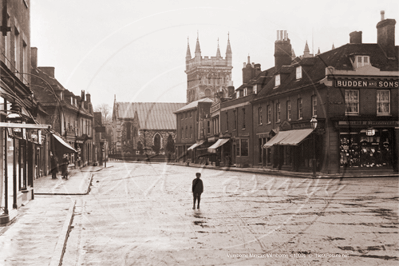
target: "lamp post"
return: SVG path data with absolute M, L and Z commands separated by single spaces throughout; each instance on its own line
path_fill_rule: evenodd
M 313 174 L 313 178 L 316 178 L 316 135 L 315 130 L 317 127 L 317 121 L 316 117 L 312 117 L 312 119 L 310 121 L 311 126 L 313 130 L 313 158 L 312 162 Z

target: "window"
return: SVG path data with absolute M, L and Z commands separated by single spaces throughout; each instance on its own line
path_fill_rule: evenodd
M 190 138 L 192 138 L 192 126 L 190 126 Z
M 243 124 L 242 128 L 245 129 L 245 119 L 246 121 L 245 112 L 245 108 L 242 108 L 243 120 Z
M 184 128 L 182 126 L 181 131 L 181 138 L 184 138 Z
M 233 122 L 234 124 L 233 125 L 235 130 L 237 127 L 237 125 L 236 120 L 237 122 L 236 117 L 236 110 L 233 110 Z
M 186 125 L 185 132 L 185 138 L 188 138 L 188 128 Z
M 248 89 L 246 88 L 244 88 L 243 93 L 243 97 L 247 96 L 248 94 Z
M 241 148 L 241 156 L 248 156 L 249 152 L 248 151 L 248 139 L 241 139 L 240 142 L 241 146 L 240 144 Z
M 357 68 L 365 66 L 370 64 L 369 56 L 356 56 L 356 66 Z
M 281 107 L 280 103 L 276 103 L 276 121 L 277 123 L 280 122 Z
M 302 66 L 298 66 L 296 69 L 296 79 L 301 79 L 302 77 Z
M 253 87 L 253 93 L 256 94 L 257 94 L 257 85 L 256 83 Z
M 239 98 L 240 96 L 240 91 L 238 90 L 236 94 L 236 97 Z
M 290 121 L 291 121 L 291 102 L 289 99 L 286 103 L 286 107 L 287 111 L 286 109 L 287 116 L 287 120 Z
M 354 114 L 359 114 L 359 91 L 357 90 L 345 90 L 345 114 L 349 114 L 347 115 Z
M 313 95 L 312 98 L 312 117 L 317 117 L 317 95 Z
M 22 73 L 25 73 L 25 74 L 22 74 L 24 84 L 28 84 L 28 74 L 27 75 L 26 73 L 28 73 L 28 56 L 27 58 L 28 53 L 27 48 L 27 44 L 24 40 L 23 42 L 22 51 L 22 58 L 23 62 L 22 69 Z
M 275 76 L 275 85 L 276 87 L 280 85 L 280 74 L 279 74 Z
M 192 117 L 192 112 L 189 112 L 190 118 Z
M 210 134 L 210 122 L 208 119 L 207 124 L 207 133 Z
M 17 72 L 21 72 L 20 69 L 20 34 L 17 28 L 15 28 L 14 39 L 14 64 L 16 71 Z M 19 74 L 16 75 L 19 76 Z
M 299 98 L 297 102 L 297 107 L 298 111 L 297 115 L 298 113 L 298 120 L 301 120 L 303 117 L 302 102 L 302 98 Z
M 390 113 L 390 91 L 388 90 L 377 90 L 377 115 L 389 115 Z
M 228 117 L 228 113 L 226 110 L 226 131 L 228 131 L 229 125 Z
M 267 123 L 270 124 L 271 122 L 271 110 L 272 112 L 271 107 L 269 104 L 267 107 L 267 113 L 268 111 L 267 116 Z
M 262 107 L 259 107 L 258 110 L 258 124 L 261 125 L 262 125 Z

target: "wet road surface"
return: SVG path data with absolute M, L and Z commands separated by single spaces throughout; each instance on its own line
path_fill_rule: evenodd
M 337 180 L 320 180 L 289 178 L 192 168 L 162 164 L 115 163 L 113 167 L 94 174 L 90 195 L 77 197 L 72 231 L 69 237 L 63 265 L 320 265 L 398 265 L 398 180 L 394 178 Z M 191 182 L 197 171 L 201 172 L 204 186 L 200 210 L 192 210 Z

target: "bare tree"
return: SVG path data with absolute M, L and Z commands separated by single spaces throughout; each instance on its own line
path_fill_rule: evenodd
M 101 104 L 96 106 L 95 108 L 95 112 L 100 112 L 102 113 L 103 123 L 108 122 L 110 118 L 109 117 L 111 109 L 111 108 L 108 104 L 104 103 Z

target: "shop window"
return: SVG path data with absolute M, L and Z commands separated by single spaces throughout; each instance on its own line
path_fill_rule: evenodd
M 287 112 L 286 110 L 287 116 L 287 120 L 290 121 L 291 121 L 291 101 L 287 101 L 286 106 Z
M 345 90 L 345 114 L 348 115 L 355 115 L 359 114 L 359 90 Z
M 390 113 L 390 91 L 388 90 L 377 90 L 377 115 L 389 115 Z
M 312 98 L 312 117 L 317 117 L 317 95 L 313 95 Z
M 343 168 L 366 169 L 371 168 L 392 167 L 392 132 L 387 129 L 364 129 L 357 132 L 340 132 L 340 166 Z
M 297 101 L 297 105 L 298 113 L 297 111 L 298 119 L 299 120 L 303 119 L 303 115 L 302 102 L 302 98 L 299 98 Z
M 241 148 L 241 156 L 248 156 L 248 139 L 241 139 L 240 142 L 241 146 L 240 144 Z

